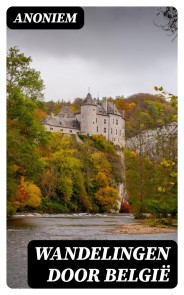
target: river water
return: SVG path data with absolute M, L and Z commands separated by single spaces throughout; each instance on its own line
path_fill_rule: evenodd
M 49 215 L 45 214 L 23 215 L 18 215 L 12 218 L 8 219 L 8 223 L 7 227 L 8 231 L 7 236 L 7 283 L 10 288 L 29 288 L 27 284 L 27 245 L 32 240 L 113 240 L 173 240 L 177 241 L 177 237 L 176 233 L 158 234 L 152 234 L 136 235 L 112 233 L 109 231 L 123 224 L 136 223 L 136 221 L 131 214 L 85 214 L 65 214 Z

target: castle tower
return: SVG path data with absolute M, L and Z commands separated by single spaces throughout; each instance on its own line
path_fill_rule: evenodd
M 97 133 L 96 118 L 98 117 L 96 116 L 97 110 L 97 106 L 93 99 L 92 98 L 90 93 L 88 93 L 81 107 L 81 134 L 90 135 L 90 136 Z

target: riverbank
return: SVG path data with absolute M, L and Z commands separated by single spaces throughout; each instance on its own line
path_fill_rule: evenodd
M 116 234 L 128 234 L 132 235 L 137 234 L 135 235 L 148 234 L 154 234 L 171 233 L 175 233 L 177 232 L 177 228 L 175 227 L 162 227 L 150 226 L 143 223 L 138 223 L 134 224 L 134 223 L 132 224 L 126 224 L 118 226 L 117 225 L 115 229 L 108 230 L 106 231 Z

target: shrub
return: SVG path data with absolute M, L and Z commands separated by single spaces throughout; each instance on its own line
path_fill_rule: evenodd
M 50 203 L 49 201 L 45 207 L 46 211 L 50 212 L 51 213 L 68 213 L 69 211 L 68 207 L 65 205 L 61 203 L 54 201 L 50 201 Z
M 97 191 L 96 196 L 96 200 L 97 198 L 98 202 L 102 207 L 103 211 L 104 211 L 108 212 L 112 210 L 118 210 L 117 201 L 120 200 L 117 189 L 113 188 L 114 187 L 106 186 L 108 187 L 101 188 Z
M 16 207 L 14 206 L 9 202 L 7 204 L 7 216 L 9 217 L 15 214 L 16 212 Z
M 40 206 L 41 204 L 41 192 L 39 188 L 39 187 L 32 183 L 27 183 L 27 191 L 28 197 L 26 201 L 26 205 L 32 208 L 36 208 Z
M 170 213 L 174 216 L 176 216 L 177 210 L 177 206 L 174 201 L 168 199 L 167 202 L 162 200 L 151 200 L 147 201 L 147 205 L 148 211 L 157 217 L 167 217 Z
M 132 212 L 132 208 L 130 204 L 128 202 L 124 201 L 122 201 L 121 206 L 120 214 L 121 213 L 131 213 Z
M 154 227 L 160 227 L 164 228 L 162 227 L 166 228 L 172 226 L 173 226 L 173 222 L 177 221 L 174 218 L 174 220 L 171 218 L 150 218 L 146 220 L 145 223 L 147 225 Z
M 138 212 L 140 213 L 135 213 L 134 216 L 135 219 L 146 219 L 146 216 L 142 213 Z

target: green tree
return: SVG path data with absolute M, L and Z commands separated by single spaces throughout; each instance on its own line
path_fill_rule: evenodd
M 152 162 L 147 158 L 142 155 L 140 155 L 133 151 L 127 150 L 125 150 L 126 175 L 126 186 L 129 198 L 129 201 L 133 208 L 134 212 L 139 213 L 144 211 L 145 209 L 146 200 L 153 197 L 153 190 L 154 186 L 153 181 L 154 170 L 153 169 Z
M 43 82 L 40 77 L 40 73 L 30 68 L 31 58 L 24 57 L 24 54 L 19 53 L 19 49 L 15 47 L 9 49 L 7 59 L 7 186 L 8 200 L 14 199 L 17 192 L 17 187 L 20 183 L 21 176 L 26 177 L 26 181 L 37 182 L 39 174 L 43 173 L 43 166 L 40 160 L 40 155 L 39 148 L 47 139 L 47 134 L 40 122 L 44 115 L 44 112 L 40 109 L 44 106 L 40 100 L 43 96 L 42 92 L 43 88 Z
M 134 211 L 139 212 L 149 211 L 150 212 L 165 215 L 169 213 L 176 214 L 177 208 L 177 155 L 177 99 L 174 95 L 166 93 L 161 86 L 154 89 L 160 93 L 160 97 L 157 96 L 153 99 L 146 95 L 142 97 L 140 102 L 135 107 L 133 112 L 134 122 L 129 121 L 135 136 L 129 139 L 129 148 L 131 147 L 132 151 L 130 150 L 125 151 L 126 174 L 127 188 L 129 196 L 129 200 L 132 204 Z M 136 119 L 134 116 L 136 113 Z
M 43 81 L 40 76 L 40 72 L 36 71 L 37 70 L 30 68 L 30 64 L 32 61 L 31 57 L 27 57 L 22 53 L 20 53 L 20 50 L 15 46 L 16 47 L 11 47 L 8 52 L 7 59 L 7 92 L 9 100 L 9 103 L 15 90 L 19 90 L 25 97 L 30 99 L 34 101 L 39 100 L 43 98 L 43 93 L 44 85 Z

